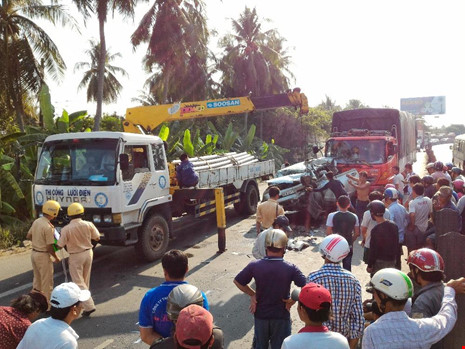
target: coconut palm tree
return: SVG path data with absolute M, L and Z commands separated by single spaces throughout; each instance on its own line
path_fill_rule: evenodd
M 210 53 L 207 47 L 209 32 L 207 28 L 204 8 L 205 6 L 203 0 L 155 0 L 154 4 L 144 16 L 130 39 L 135 48 L 143 43 L 149 43 L 144 63 L 148 71 L 155 72 L 146 85 L 159 103 L 166 103 L 183 100 L 192 100 L 205 99 L 211 93 L 208 89 L 211 84 L 211 75 L 207 63 Z
M 100 123 L 102 116 L 102 104 L 104 99 L 105 71 L 105 61 L 107 56 L 106 51 L 105 24 L 107 21 L 109 14 L 113 14 L 116 12 L 126 17 L 132 18 L 134 15 L 134 10 L 138 0 L 72 0 L 85 19 L 94 13 L 97 15 L 99 24 L 99 39 L 100 49 L 99 60 L 97 65 L 97 69 L 96 112 L 94 120 L 94 131 L 100 130 Z
M 91 48 L 85 52 L 90 56 L 90 62 L 79 62 L 75 64 L 74 71 L 85 69 L 84 75 L 77 89 L 87 88 L 87 102 L 97 101 L 98 83 L 98 65 L 100 61 L 100 55 L 101 53 L 100 44 L 92 40 L 89 41 Z M 120 53 L 111 54 L 109 49 L 106 52 L 104 71 L 104 84 L 102 101 L 106 103 L 116 102 L 119 95 L 123 87 L 118 80 L 115 75 L 117 72 L 123 76 L 128 76 L 127 72 L 122 68 L 110 64 L 117 58 L 121 57 Z
M 291 75 L 288 69 L 291 60 L 283 46 L 285 41 L 274 29 L 263 31 L 261 22 L 255 9 L 246 8 L 237 21 L 232 19 L 233 34 L 226 35 L 220 42 L 220 46 L 224 49 L 225 54 L 219 61 L 218 69 L 223 73 L 222 82 L 225 94 L 229 96 L 237 96 L 249 94 L 260 95 L 282 92 L 288 89 L 289 78 L 285 74 Z
M 34 20 L 40 19 L 48 21 L 54 24 L 70 25 L 75 27 L 75 20 L 68 15 L 63 6 L 53 2 L 49 5 L 43 5 L 41 0 L 5 0 L 0 2 L 0 88 L 7 92 L 7 109 L 15 113 L 17 126 L 24 132 L 24 120 L 26 115 L 23 103 L 23 98 L 27 93 L 35 94 L 39 91 L 45 73 L 54 79 L 60 79 L 63 75 L 66 65 L 56 45 L 48 35 Z

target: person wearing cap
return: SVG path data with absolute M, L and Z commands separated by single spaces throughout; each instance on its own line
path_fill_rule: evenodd
M 438 224 L 435 220 L 436 214 L 443 209 L 449 209 L 457 213 L 457 231 L 461 232 L 462 226 L 462 218 L 457 207 L 453 202 L 452 190 L 449 186 L 445 186 L 441 186 L 433 197 L 432 202 L 433 210 L 432 219 L 433 227 L 427 230 L 425 234 L 426 236 L 426 246 L 434 250 L 436 243 L 436 225 Z M 438 183 L 442 180 L 440 179 Z
M 139 329 L 141 340 L 147 344 L 150 345 L 162 338 L 166 338 L 171 336 L 173 327 L 173 323 L 169 318 L 167 312 L 167 300 L 170 293 L 175 287 L 188 283 L 184 280 L 188 270 L 188 259 L 186 254 L 179 250 L 170 250 L 165 253 L 161 260 L 165 281 L 157 287 L 153 288 L 147 292 L 141 302 L 139 312 Z M 205 309 L 209 309 L 208 300 L 202 291 L 203 305 Z
M 69 270 L 72 281 L 84 290 L 89 290 L 90 286 L 90 282 L 91 270 L 93 258 L 92 241 L 100 241 L 100 233 L 92 222 L 86 221 L 82 219 L 84 215 L 84 207 L 79 203 L 72 203 L 67 210 L 68 215 L 71 219 L 70 223 L 64 227 L 61 231 L 60 237 L 57 244 L 60 249 L 66 247 L 69 257 Z M 83 307 L 82 315 L 86 317 L 90 316 L 96 309 L 92 296 L 88 300 L 82 303 Z
M 49 349 L 74 348 L 78 348 L 77 340 L 79 337 L 70 325 L 73 321 L 79 317 L 82 309 L 82 302 L 87 301 L 90 297 L 90 292 L 87 290 L 81 290 L 78 285 L 72 282 L 63 283 L 54 288 L 52 292 L 50 301 L 51 307 L 50 311 L 51 317 L 46 318 L 35 321 L 27 330 L 23 338 L 17 348 L 20 349 L 45 348 Z
M 440 161 L 436 161 L 434 164 L 434 171 L 431 175 L 435 181 L 435 183 L 438 179 L 443 178 L 449 179 L 449 182 L 451 179 L 449 175 L 449 174 L 444 172 L 444 164 Z
M 364 248 L 363 256 L 363 260 L 366 264 L 368 261 L 369 251 L 371 243 L 371 232 L 374 226 L 378 223 L 372 218 L 369 210 L 366 210 L 364 213 L 361 224 L 362 244 Z M 378 191 L 374 191 L 369 194 L 369 198 L 370 202 L 374 200 L 383 200 L 383 194 Z M 389 220 L 390 218 L 390 214 L 388 209 L 385 210 L 384 219 Z
M 23 337 L 27 329 L 36 318 L 47 310 L 48 306 L 48 301 L 43 293 L 36 291 L 32 291 L 28 294 L 23 295 L 11 301 L 11 306 L 0 306 L 0 348 L 5 349 L 15 349 Z
M 424 234 L 428 227 L 428 221 L 432 211 L 432 200 L 423 196 L 424 192 L 424 186 L 420 183 L 416 183 L 412 189 L 412 200 L 408 203 L 409 220 L 409 224 L 408 224 L 404 239 L 409 253 L 413 250 L 423 247 L 425 240 Z
M 351 264 L 353 252 L 353 243 L 360 235 L 359 221 L 357 215 L 348 211 L 350 204 L 350 200 L 348 196 L 342 195 L 337 200 L 338 211 L 330 213 L 327 218 L 326 225 L 326 234 L 329 235 L 334 233 L 343 236 L 349 244 L 350 248 L 350 253 L 343 259 L 342 264 L 344 269 L 351 271 Z
M 389 188 L 384 191 L 384 202 L 386 207 L 390 213 L 390 220 L 394 222 L 397 225 L 399 237 L 399 251 L 395 267 L 400 270 L 401 268 L 401 264 L 402 246 L 404 242 L 405 233 L 409 220 L 408 212 L 405 207 L 398 202 L 398 191 L 393 188 Z
M 464 194 L 464 187 L 465 183 L 463 180 L 459 179 L 456 179 L 452 181 L 454 191 L 457 193 L 457 202 Z
M 397 225 L 390 220 L 386 220 L 383 216 L 386 209 L 382 201 L 374 200 L 369 205 L 370 214 L 377 224 L 371 231 L 371 241 L 367 267 L 367 272 L 372 275 L 381 269 L 396 266 L 399 256 L 399 234 Z
M 306 325 L 297 333 L 286 338 L 283 343 L 282 349 L 312 349 L 314 348 L 349 349 L 348 340 L 339 333 L 330 331 L 323 323 L 329 320 L 331 312 L 331 296 L 330 291 L 318 284 L 314 283 L 309 283 L 303 287 L 300 291 L 296 290 L 292 293 L 292 299 L 298 302 L 297 310 L 299 317 Z
M 253 256 L 257 259 L 261 259 L 266 257 L 266 248 L 265 244 L 266 236 L 269 230 L 276 229 L 280 229 L 284 231 L 288 235 L 292 230 L 290 227 L 289 219 L 284 215 L 282 215 L 277 217 L 274 221 L 272 226 L 268 229 L 261 232 L 257 237 L 254 244 L 252 251 Z
M 428 163 L 425 168 L 428 174 L 428 175 L 432 175 L 435 171 L 434 167 L 434 163 Z
M 290 308 L 294 302 L 290 298 L 290 287 L 292 282 L 299 287 L 303 287 L 306 283 L 305 277 L 297 266 L 288 262 L 283 259 L 288 239 L 286 234 L 277 228 L 268 231 L 266 237 L 267 257 L 249 263 L 234 279 L 234 283 L 239 289 L 250 297 L 250 310 L 254 317 L 254 349 L 268 349 L 270 344 L 272 349 L 281 349 L 282 341 L 291 334 Z M 256 286 L 255 290 L 248 285 L 254 278 Z
M 380 318 L 365 329 L 362 344 L 362 349 L 372 349 L 385 348 L 394 349 L 415 348 L 426 349 L 446 336 L 453 328 L 457 319 L 457 305 L 454 298 L 456 293 L 465 293 L 465 278 L 449 281 L 444 289 L 444 294 L 439 312 L 434 317 L 419 319 L 411 319 L 404 310 L 407 301 L 413 294 L 413 285 L 411 279 L 404 273 L 396 269 L 388 268 L 377 272 L 371 279 L 374 298 L 383 314 Z
M 196 287 L 189 284 L 182 284 L 177 286 L 169 293 L 167 301 L 167 314 L 169 319 L 173 322 L 174 326 L 172 332 L 174 334 L 179 315 L 182 310 L 190 305 L 195 304 L 201 307 L 203 306 L 203 293 Z M 212 331 L 214 339 L 211 349 L 223 349 L 224 345 L 224 338 L 223 331 L 218 327 L 214 325 Z M 175 344 L 174 336 L 169 336 L 171 337 L 163 338 L 154 342 L 150 347 L 150 349 L 172 349 Z
M 42 217 L 37 218 L 33 223 L 26 236 L 26 239 L 31 240 L 32 244 L 31 260 L 33 269 L 33 289 L 42 292 L 46 297 L 49 302 L 50 297 L 53 287 L 53 262 L 58 262 L 59 260 L 54 248 L 55 240 L 54 231 L 54 227 L 51 221 L 57 217 L 61 208 L 58 202 L 51 200 L 47 200 L 42 207 Z
M 209 311 L 195 304 L 187 307 L 180 311 L 174 335 L 176 343 L 176 348 L 183 349 L 208 349 L 212 347 L 214 341 L 213 326 L 213 316 Z
M 451 170 L 451 173 L 450 173 L 452 181 L 459 179 L 465 182 L 465 178 L 462 174 L 462 170 L 461 169 L 457 167 L 453 167 Z
M 422 178 L 421 183 L 423 184 L 424 188 L 424 195 L 425 197 L 429 197 L 430 199 L 433 197 L 437 190 L 436 186 L 434 184 L 434 180 L 432 176 L 428 175 L 427 175 Z
M 319 252 L 324 260 L 324 264 L 320 269 L 309 274 L 307 280 L 308 283 L 316 283 L 321 285 L 328 289 L 332 296 L 332 303 L 331 307 L 333 313 L 338 315 L 331 318 L 325 324 L 330 330 L 342 334 L 348 341 L 350 348 L 355 348 L 363 332 L 364 324 L 362 301 L 361 284 L 353 274 L 341 267 L 341 261 L 349 254 L 350 250 L 348 242 L 341 235 L 333 234 L 325 237 L 319 246 Z
M 273 223 L 278 216 L 281 216 L 285 214 L 283 207 L 279 205 L 278 201 L 280 194 L 280 190 L 277 186 L 273 186 L 269 188 L 269 199 L 265 202 L 259 203 L 257 207 L 256 220 L 256 226 L 257 236 L 263 229 L 265 230 L 271 227 Z

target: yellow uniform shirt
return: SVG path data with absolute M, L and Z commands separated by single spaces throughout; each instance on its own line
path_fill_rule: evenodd
M 273 223 L 277 216 L 284 215 L 284 211 L 283 207 L 278 204 L 276 200 L 268 199 L 267 201 L 258 205 L 257 210 L 256 218 L 256 222 L 261 224 L 262 228 L 267 229 L 272 226 Z
M 75 218 L 77 219 L 72 219 L 70 223 L 61 230 L 61 234 L 57 244 L 61 247 L 67 246 L 67 250 L 70 254 L 82 252 L 83 251 L 92 248 L 91 240 L 98 240 L 100 236 L 99 232 L 95 226 L 92 222 L 85 221 L 80 218 Z
M 55 240 L 54 239 L 54 227 L 46 217 L 40 217 L 34 221 L 28 233 L 31 235 L 32 247 L 35 251 L 47 252 L 47 246 L 54 244 Z

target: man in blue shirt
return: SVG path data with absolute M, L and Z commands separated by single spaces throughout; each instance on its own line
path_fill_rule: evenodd
M 291 323 L 289 310 L 295 302 L 290 299 L 290 287 L 292 282 L 302 288 L 306 283 L 305 277 L 297 266 L 283 260 L 288 239 L 285 233 L 277 228 L 267 231 L 265 242 L 267 250 L 267 257 L 251 262 L 236 276 L 234 283 L 240 290 L 250 296 L 251 300 L 250 311 L 254 314 L 255 320 L 253 349 L 268 349 L 270 344 L 272 349 L 280 349 L 284 339 L 291 334 Z M 248 285 L 253 278 L 255 280 L 256 290 L 254 290 Z
M 181 163 L 177 166 L 176 171 L 176 176 L 178 183 L 180 187 L 193 187 L 197 185 L 199 180 L 199 176 L 194 169 L 194 165 L 189 160 L 187 154 L 183 153 L 180 157 Z
M 399 240 L 399 253 L 396 262 L 396 268 L 400 270 L 401 268 L 401 264 L 402 246 L 404 242 L 405 230 L 409 222 L 409 216 L 406 208 L 398 203 L 398 191 L 393 188 L 387 188 L 384 192 L 384 202 L 389 211 L 390 215 L 390 219 L 396 224 L 398 228 Z
M 165 280 L 161 285 L 152 289 L 147 292 L 142 300 L 139 313 L 139 328 L 142 341 L 151 346 L 157 340 L 171 336 L 171 332 L 173 328 L 173 323 L 168 317 L 166 309 L 167 301 L 168 296 L 172 289 L 181 284 L 187 283 L 184 279 L 188 269 L 188 258 L 182 251 L 176 250 L 169 250 L 162 258 L 162 264 Z M 201 292 L 204 299 L 203 307 L 208 310 L 209 308 L 205 293 Z

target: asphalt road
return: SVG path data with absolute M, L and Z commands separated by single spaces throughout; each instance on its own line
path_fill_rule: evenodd
M 248 311 L 249 299 L 234 286 L 233 281 L 236 274 L 252 260 L 251 251 L 256 234 L 254 230 L 255 217 L 242 218 L 237 216 L 232 208 L 227 208 L 227 231 L 226 252 L 217 255 L 217 241 L 215 220 L 214 216 L 200 220 L 193 220 L 189 216 L 175 222 L 176 239 L 172 240 L 169 247 L 184 250 L 189 256 L 190 270 L 186 279 L 201 289 L 207 294 L 215 321 L 224 331 L 226 348 L 251 347 L 253 332 L 253 317 Z M 80 337 L 79 348 L 148 348 L 145 344 L 140 342 L 137 323 L 139 304 L 145 292 L 163 282 L 163 274 L 160 262 L 142 263 L 136 257 L 133 248 L 98 246 L 95 251 L 91 282 L 91 290 L 98 310 L 89 318 L 80 318 L 71 324 Z M 32 278 L 30 251 L 0 257 L 0 305 L 8 305 L 10 300 L 30 290 Z M 287 251 L 285 258 L 299 267 L 305 275 L 321 266 L 322 260 L 318 252 L 317 244 L 324 236 L 323 227 L 315 231 L 316 243 L 301 251 Z M 353 262 L 353 272 L 364 286 L 369 280 L 364 264 L 361 260 L 362 248 L 355 242 Z M 415 164 L 414 171 L 422 175 L 425 163 L 425 153 L 418 153 L 418 160 Z M 303 325 L 298 318 L 295 306 L 291 310 L 293 322 L 293 334 Z M 61 265 L 55 265 L 55 286 L 65 280 Z M 298 239 L 310 241 L 307 234 L 295 233 Z M 261 184 L 261 191 L 265 188 L 265 184 Z M 439 159 L 446 161 L 441 155 Z

